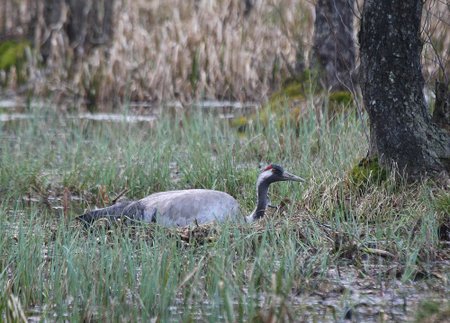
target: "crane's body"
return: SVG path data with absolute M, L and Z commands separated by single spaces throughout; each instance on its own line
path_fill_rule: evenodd
M 186 190 L 170 191 L 155 193 L 136 201 L 123 202 L 109 207 L 90 211 L 77 218 L 86 223 L 90 223 L 100 218 L 115 220 L 120 219 L 150 223 L 155 222 L 166 227 L 184 227 L 193 224 L 204 224 L 213 222 L 236 221 L 242 220 L 238 202 L 230 195 L 221 191 L 202 189 L 190 189 Z M 268 204 L 268 189 L 270 184 L 277 181 L 304 181 L 302 179 L 285 171 L 278 165 L 272 164 L 265 168 L 258 178 L 257 183 L 257 204 L 255 210 L 244 220 L 251 222 L 262 217 Z
M 219 222 L 223 222 L 228 219 L 236 219 L 239 214 L 239 204 L 233 197 L 224 192 L 212 190 L 200 189 L 191 189 L 187 190 L 172 191 L 156 193 L 144 198 L 140 202 L 146 210 L 154 210 L 154 222 L 158 223 L 164 226 L 172 226 L 183 227 L 195 222 L 199 224 L 208 223 L 214 221 Z

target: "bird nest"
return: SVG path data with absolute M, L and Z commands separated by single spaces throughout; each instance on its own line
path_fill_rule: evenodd
M 235 239 L 234 235 L 238 232 L 240 237 L 246 236 L 259 237 L 268 230 L 294 232 L 298 239 L 305 240 L 305 228 L 309 225 L 305 222 L 313 221 L 311 215 L 305 211 L 297 211 L 290 214 L 286 214 L 278 209 L 274 211 L 268 211 L 264 218 L 250 224 L 243 221 L 231 222 L 224 224 L 215 223 L 205 224 L 194 224 L 188 227 L 180 228 L 168 228 L 162 227 L 156 224 L 144 224 L 138 223 L 131 225 L 120 220 L 112 222 L 106 219 L 100 219 L 96 221 L 88 227 L 78 222 L 73 226 L 77 229 L 88 234 L 89 232 L 95 234 L 100 243 L 104 239 L 113 241 L 112 237 L 118 234 L 125 235 L 132 239 L 152 241 L 157 237 L 161 237 L 161 230 L 165 237 L 178 240 L 182 246 L 187 247 L 194 245 L 201 245 L 211 243 L 217 240 L 225 232 L 230 235 L 230 239 Z
M 283 231 L 288 227 L 290 231 L 295 232 L 298 237 L 303 240 L 304 238 L 302 227 L 304 227 L 306 218 L 310 218 L 309 216 L 305 217 L 306 213 L 295 213 L 288 217 L 276 211 L 257 221 L 250 224 L 242 222 L 227 223 L 226 225 L 214 223 L 199 225 L 193 225 L 188 227 L 175 229 L 167 229 L 171 234 L 178 237 L 186 245 L 211 243 L 217 240 L 224 230 L 229 234 L 232 240 L 235 232 L 239 232 L 239 236 L 251 235 L 254 237 L 261 237 L 266 230 Z

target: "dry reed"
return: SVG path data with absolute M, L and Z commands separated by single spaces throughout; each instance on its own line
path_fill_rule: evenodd
M 314 3 L 306 0 L 254 0 L 252 10 L 247 14 L 244 0 L 202 0 L 194 1 L 172 0 L 134 1 L 116 0 L 114 23 L 115 31 L 111 46 L 93 48 L 85 53 L 82 60 L 78 62 L 62 28 L 55 28 L 50 33 L 41 20 L 33 35 L 35 44 L 42 44 L 46 37 L 51 37 L 51 49 L 46 68 L 42 68 L 38 55 L 30 55 L 28 69 L 29 79 L 27 93 L 60 97 L 90 99 L 97 105 L 104 103 L 122 103 L 127 100 L 157 102 L 178 99 L 183 103 L 198 99 L 253 100 L 262 101 L 289 76 L 287 64 L 295 65 L 295 57 L 299 50 L 307 60 L 311 50 L 314 15 Z M 434 0 L 428 2 L 424 21 L 425 31 L 424 38 L 429 38 L 435 46 L 426 46 L 424 53 L 424 70 L 428 81 L 437 77 L 442 63 L 447 64 L 450 44 L 448 29 L 443 12 L 447 12 L 444 3 Z M 0 26 L 19 33 L 26 33 L 26 28 L 13 27 L 27 25 L 27 15 L 31 9 L 43 10 L 42 6 L 30 0 L 22 0 L 18 6 L 11 6 L 12 1 L 6 1 L 0 8 L 12 14 L 0 16 Z M 8 84 L 9 88 L 18 88 L 12 71 Z M 357 8 L 355 12 L 355 20 L 361 14 Z

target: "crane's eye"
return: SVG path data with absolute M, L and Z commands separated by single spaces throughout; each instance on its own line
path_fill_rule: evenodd
M 282 175 L 284 171 L 282 167 L 278 165 L 274 164 L 270 165 L 272 166 L 272 171 L 273 173 L 278 175 Z
M 281 175 L 284 173 L 279 169 L 273 168 L 272 171 L 272 173 L 277 175 Z

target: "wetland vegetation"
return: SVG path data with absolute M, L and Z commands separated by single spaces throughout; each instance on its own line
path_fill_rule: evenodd
M 379 322 L 392 321 L 445 322 L 450 316 L 450 201 L 448 177 L 408 182 L 402 174 L 385 168 L 383 150 L 373 154 L 374 140 L 362 102 L 367 97 L 356 82 L 366 72 L 356 57 L 384 52 L 402 68 L 398 74 L 365 64 L 383 76 L 390 75 L 375 94 L 394 103 L 386 112 L 396 111 L 411 92 L 402 88 L 391 97 L 386 90 L 406 84 L 412 74 L 418 82 L 416 96 L 409 95 L 418 110 L 405 109 L 407 116 L 433 114 L 433 121 L 445 126 L 449 119 L 449 44 L 448 5 L 441 0 L 370 2 L 388 22 L 366 15 L 382 29 L 376 51 L 359 52 L 355 37 L 362 25 L 365 1 L 334 1 L 280 0 L 262 1 L 244 0 L 184 1 L 1 0 L 0 9 L 0 161 L 0 322 L 48 321 L 255 322 L 343 322 Z M 301 184 L 279 183 L 269 189 L 272 205 L 263 219 L 252 224 L 230 223 L 170 229 L 151 224 L 128 226 L 99 221 L 89 229 L 74 220 L 85 211 L 111 205 L 123 198 L 138 199 L 158 191 L 195 188 L 223 190 L 237 199 L 245 216 L 255 207 L 255 181 L 261 166 L 274 162 L 307 180 Z M 410 12 L 417 14 L 412 25 L 421 31 L 412 33 L 402 21 Z M 393 42 L 383 37 L 399 35 L 399 46 L 389 47 Z M 368 101 L 379 109 L 389 106 L 377 99 Z M 418 53 L 415 68 L 411 68 L 411 53 Z M 423 123 L 413 123 L 407 130 L 423 128 Z M 397 9 L 416 4 L 421 10 Z M 411 34 L 417 42 L 406 42 L 405 34 Z M 388 129 L 391 139 L 397 137 L 392 127 Z M 404 120 L 400 117 L 388 117 L 383 121 Z M 415 149 L 414 162 L 422 160 Z M 359 45 L 370 37 L 359 37 Z M 329 82 L 334 74 L 340 82 Z
M 297 122 L 280 127 L 276 119 L 262 122 L 257 118 L 240 134 L 227 121 L 195 109 L 178 116 L 160 116 L 156 122 L 114 122 L 72 118 L 44 109 L 32 112 L 32 119 L 6 121 L 0 124 L 0 231 L 0 286 L 4 292 L 0 297 L 0 310 L 4 317 L 20 319 L 21 312 L 29 318 L 52 320 L 131 320 L 214 321 L 218 318 L 228 321 L 315 320 L 323 321 L 347 319 L 371 321 L 408 320 L 423 317 L 444 319 L 449 311 L 448 231 L 449 193 L 432 182 L 412 185 L 393 180 L 393 174 L 378 175 L 376 170 L 357 163 L 368 147 L 363 130 L 365 121 L 352 114 L 335 116 L 333 120 L 321 119 L 318 113 L 310 113 Z M 130 227 L 100 223 L 88 231 L 73 220 L 82 210 L 109 205 L 124 189 L 128 198 L 139 198 L 157 191 L 185 188 L 211 188 L 226 191 L 238 199 L 246 214 L 254 207 L 255 183 L 259 164 L 276 161 L 308 180 L 302 185 L 284 183 L 271 187 L 271 200 L 279 208 L 269 211 L 263 220 L 251 225 L 234 224 L 204 226 L 178 230 L 149 225 Z M 279 113 L 288 115 L 289 109 L 280 108 Z

